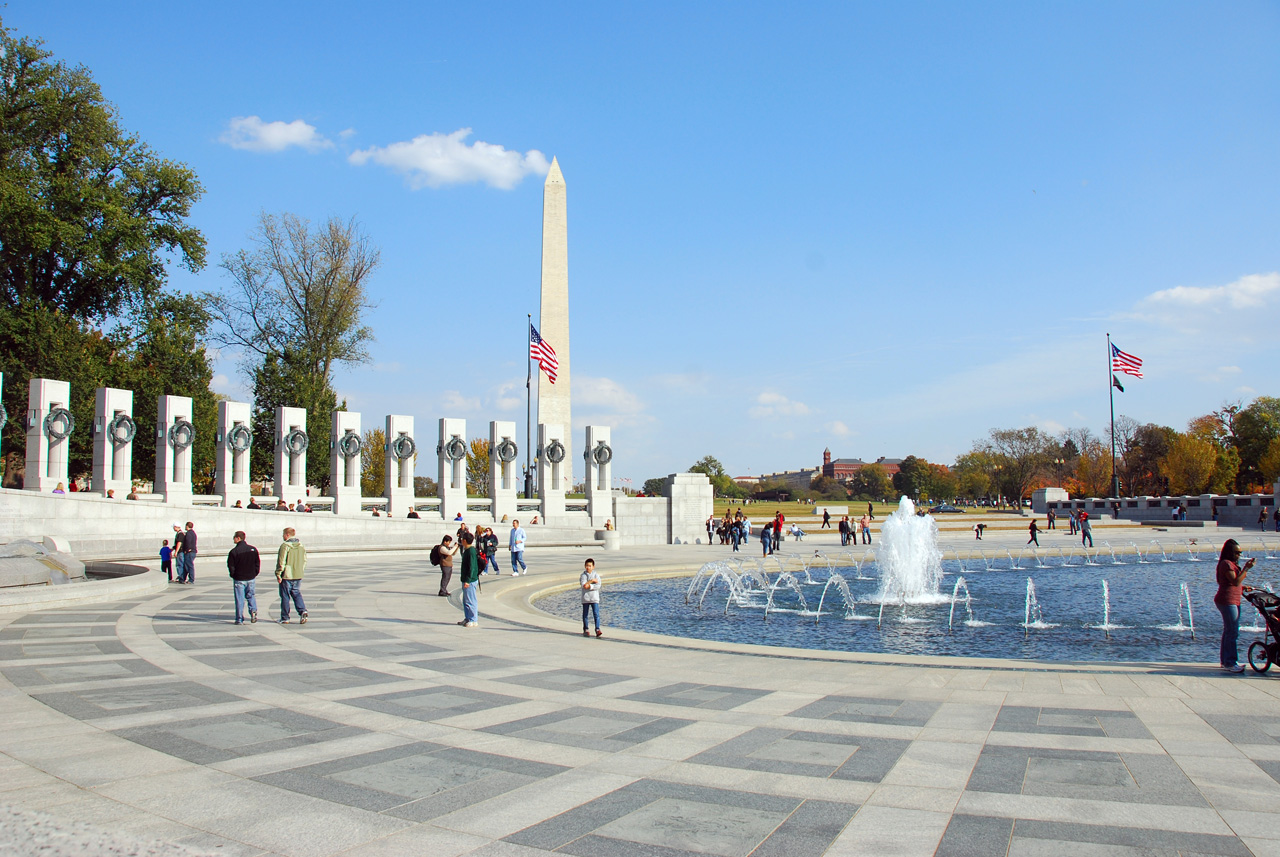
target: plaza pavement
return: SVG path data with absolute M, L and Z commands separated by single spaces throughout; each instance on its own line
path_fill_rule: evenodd
M 196 584 L 129 601 L 0 617 L 0 852 L 17 854 L 428 855 L 631 857 L 865 855 L 1280 855 L 1280 708 L 1275 677 L 1232 677 L 1203 665 L 1115 665 L 941 660 L 737 646 L 653 636 L 608 628 L 608 581 L 633 573 L 673 573 L 726 553 L 717 546 L 674 546 L 596 555 L 604 579 L 605 639 L 582 639 L 577 618 L 542 615 L 527 603 L 533 593 L 575 580 L 586 549 L 531 550 L 529 576 L 483 580 L 480 628 L 460 629 L 457 603 L 434 596 L 438 579 L 422 553 L 313 554 L 303 587 L 312 620 L 306 626 L 273 624 L 278 605 L 272 584 L 261 586 L 259 624 L 231 625 L 231 586 L 219 557 L 203 556 Z M 832 536 L 811 537 L 787 550 L 838 549 Z M 990 549 L 1019 546 L 1026 537 L 1011 532 L 985 541 Z M 1186 533 L 1166 533 L 1168 544 L 1184 543 Z M 947 539 L 967 549 L 973 537 Z M 1070 542 L 1047 533 L 1048 545 Z

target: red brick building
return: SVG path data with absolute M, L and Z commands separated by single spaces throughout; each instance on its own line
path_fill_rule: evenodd
M 842 481 L 849 479 L 863 467 L 870 463 L 878 464 L 884 469 L 887 475 L 891 477 L 898 472 L 902 459 L 891 459 L 882 457 L 873 462 L 867 462 L 857 458 L 849 458 L 833 459 L 829 448 L 824 450 L 823 456 L 822 475 Z

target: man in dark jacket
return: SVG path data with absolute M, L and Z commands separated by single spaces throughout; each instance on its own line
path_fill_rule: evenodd
M 239 530 L 233 534 L 234 545 L 227 557 L 227 564 L 233 583 L 235 606 L 235 625 L 245 624 L 245 614 L 247 606 L 250 623 L 257 623 L 257 607 L 255 593 L 255 581 L 260 571 L 260 557 L 257 548 L 247 543 L 245 532 Z
M 182 568 L 179 577 L 179 581 L 194 585 L 194 563 L 197 552 L 197 536 L 192 522 L 188 521 L 186 525 L 186 529 L 180 544 L 176 549 L 182 555 Z

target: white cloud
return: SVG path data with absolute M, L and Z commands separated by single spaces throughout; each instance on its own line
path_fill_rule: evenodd
M 1242 369 L 1238 366 L 1231 365 L 1233 366 L 1224 366 L 1218 367 L 1217 372 L 1221 374 L 1237 374 L 1242 372 Z
M 266 122 L 256 116 L 237 117 L 230 120 L 226 131 L 220 136 L 219 140 L 235 149 L 262 152 L 279 152 L 294 146 L 313 151 L 332 147 L 333 143 L 318 132 L 317 128 L 299 119 L 291 122 L 277 121 Z
M 523 394 L 525 385 L 523 382 L 510 381 L 501 385 L 495 390 L 494 403 L 498 410 L 506 412 L 514 410 L 527 403 Z
M 1210 310 L 1258 308 L 1267 304 L 1274 293 L 1280 291 L 1280 271 L 1267 274 L 1248 275 L 1226 285 L 1207 287 L 1196 287 L 1180 286 L 1155 292 L 1148 296 L 1142 303 L 1151 307 L 1173 307 L 1206 308 Z
M 441 405 L 447 416 L 457 413 L 465 413 L 478 411 L 481 406 L 480 400 L 476 398 L 466 398 L 460 391 L 452 390 L 444 391 L 441 401 Z
M 573 378 L 573 401 L 576 406 L 621 414 L 634 414 L 643 411 L 643 405 L 637 396 L 612 379 L 580 376 Z
M 757 405 L 749 410 L 750 417 L 761 419 L 780 416 L 802 416 L 811 413 L 810 408 L 804 403 L 791 400 L 781 394 L 774 392 L 761 392 L 756 399 Z
M 539 150 L 530 150 L 523 154 L 500 145 L 477 141 L 469 144 L 464 141 L 473 131 L 469 128 L 464 128 L 449 134 L 436 133 L 418 136 L 409 141 L 396 142 L 384 147 L 373 147 L 353 152 L 348 158 L 352 164 L 361 165 L 371 161 L 405 175 L 411 187 L 417 189 L 424 187 L 438 188 L 445 185 L 481 182 L 500 189 L 511 190 L 526 176 L 532 174 L 543 175 L 549 170 L 549 162 Z
M 846 437 L 852 434 L 851 429 L 842 421 L 837 420 L 827 423 L 824 427 L 826 431 L 835 436 L 840 437 Z

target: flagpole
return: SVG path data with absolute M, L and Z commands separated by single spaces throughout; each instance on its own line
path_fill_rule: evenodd
M 1111 449 L 1111 495 L 1114 499 L 1119 497 L 1120 491 L 1116 468 L 1116 442 L 1114 426 L 1114 378 L 1112 372 L 1112 348 L 1109 333 L 1107 333 L 1107 370 L 1110 407 L 1110 427 Z
M 531 435 L 531 357 L 532 335 L 531 312 L 527 317 L 527 345 L 526 349 L 527 363 L 527 378 L 526 382 L 527 400 L 526 447 L 525 492 L 526 499 L 532 499 L 532 477 L 530 453 L 532 440 Z

